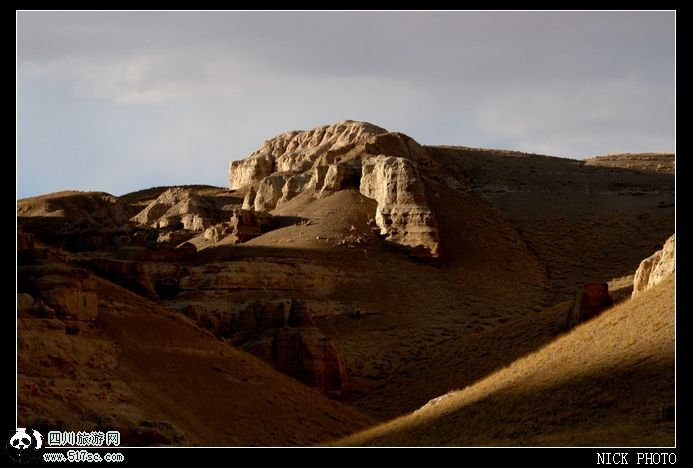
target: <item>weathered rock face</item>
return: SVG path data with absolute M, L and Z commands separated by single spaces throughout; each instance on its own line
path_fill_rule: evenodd
M 230 221 L 231 236 L 235 236 L 235 243 L 241 243 L 258 236 L 262 233 L 271 229 L 274 225 L 273 217 L 269 214 L 264 212 L 240 209 L 235 209 Z
M 675 233 L 667 240 L 662 249 L 653 254 L 653 255 L 642 261 L 634 276 L 633 298 L 639 294 L 660 283 L 675 271 Z
M 254 202 L 254 211 L 265 212 L 273 210 L 277 205 L 283 194 L 283 188 L 287 181 L 288 177 L 282 174 L 275 174 L 264 178 L 261 182 L 260 182 Z
M 322 185 L 320 189 L 321 192 L 329 191 L 333 191 L 340 190 L 345 176 L 345 166 L 333 164 L 329 165 L 324 178 Z
M 140 212 L 132 218 L 132 221 L 156 228 L 182 229 L 196 231 L 203 231 L 212 224 L 219 216 L 214 204 L 194 194 L 193 190 L 180 187 L 176 187 L 167 190 Z
M 308 173 L 301 173 L 287 178 L 282 190 L 282 196 L 278 203 L 279 204 L 293 198 L 304 190 L 305 190 L 312 179 L 312 174 Z
M 184 273 L 183 269 L 174 262 L 126 260 L 96 257 L 81 259 L 78 264 L 113 282 L 151 299 L 168 298 L 176 295 L 179 289 L 179 281 Z
M 231 162 L 229 170 L 230 188 L 238 189 L 258 184 L 261 180 L 275 172 L 304 172 L 309 169 L 320 155 L 367 139 L 371 136 L 387 132 L 386 130 L 368 123 L 349 121 L 345 121 L 332 125 L 320 127 L 307 131 L 294 131 L 281 134 L 267 141 L 256 151 L 244 160 Z
M 377 201 L 377 210 L 373 215 L 382 235 L 390 242 L 406 247 L 411 255 L 428 258 L 438 256 L 438 228 L 435 215 L 428 204 L 419 171 L 430 166 L 431 160 L 425 149 L 408 136 L 398 133 L 387 133 L 385 129 L 361 122 L 346 121 L 330 126 L 317 128 L 306 132 L 288 132 L 268 141 L 245 161 L 234 161 L 231 165 L 231 187 L 248 189 L 243 207 L 252 207 L 256 211 L 270 211 L 304 191 L 309 191 L 318 198 L 346 188 L 359 188 L 362 194 Z M 271 174 L 266 173 L 271 165 Z
M 256 152 L 247 159 L 239 161 L 233 161 L 229 167 L 229 173 L 230 189 L 236 189 L 251 186 L 273 173 L 274 163 L 270 154 Z
M 242 209 L 248 210 L 252 210 L 254 208 L 254 204 L 255 200 L 257 194 L 255 188 L 251 186 L 247 192 L 244 198 L 242 206 Z
M 182 309 L 184 313 L 215 334 L 250 352 L 271 364 L 278 370 L 302 382 L 319 389 L 328 396 L 338 397 L 344 389 L 348 380 L 345 363 L 332 339 L 323 334 L 313 321 L 310 311 L 303 302 L 295 300 L 272 300 L 270 301 L 252 301 L 239 304 L 235 310 L 224 313 L 206 311 L 205 306 L 189 304 Z
M 263 211 L 255 211 L 251 209 L 233 209 L 230 221 L 216 224 L 205 229 L 203 236 L 206 239 L 215 243 L 225 238 L 231 237 L 231 243 L 237 244 L 245 242 L 262 234 L 274 228 L 276 224 L 272 215 Z
M 278 370 L 308 385 L 318 388 L 328 396 L 339 397 L 347 382 L 344 362 L 331 339 L 322 334 L 317 327 L 303 328 L 299 329 L 286 327 L 277 330 L 273 338 L 271 352 L 273 365 Z
M 52 250 L 33 241 L 30 248 L 22 248 L 17 252 L 21 263 L 17 269 L 18 291 L 18 308 L 20 313 L 29 313 L 51 319 L 56 318 L 66 320 L 91 321 L 98 317 L 98 300 L 93 281 L 88 271 L 68 265 L 60 255 L 54 254 Z M 27 241 L 22 241 L 20 247 L 27 247 Z M 29 237 L 28 233 L 23 235 L 24 238 Z
M 49 267 L 40 271 L 40 275 L 34 283 L 40 297 L 46 305 L 54 309 L 56 317 L 78 320 L 93 320 L 97 318 L 98 312 L 98 301 L 94 285 L 86 271 L 72 268 Z
M 388 239 L 398 244 L 427 250 L 432 257 L 437 255 L 438 242 L 435 216 L 427 205 L 423 185 L 416 167 L 412 161 L 404 158 L 381 155 L 364 161 L 360 189 L 361 193 L 370 198 L 375 199 L 378 203 L 375 220 L 383 235 L 387 235 Z

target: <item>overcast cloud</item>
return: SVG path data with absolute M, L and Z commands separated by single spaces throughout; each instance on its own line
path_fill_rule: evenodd
M 211 13 L 21 12 L 17 14 L 18 146 L 18 197 L 66 189 L 101 190 L 117 194 L 151 186 L 194 183 L 226 185 L 228 161 L 246 157 L 265 140 L 286 130 L 305 129 L 346 119 L 363 120 L 410 135 L 421 143 L 503 148 L 578 158 L 613 152 L 674 151 L 674 14 L 669 12 L 611 13 Z

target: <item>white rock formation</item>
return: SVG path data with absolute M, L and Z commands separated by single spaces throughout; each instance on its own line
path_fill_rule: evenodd
M 368 123 L 351 121 L 347 120 L 333 125 L 320 127 L 307 131 L 294 131 L 281 134 L 265 142 L 259 149 L 243 160 L 231 162 L 229 169 L 230 188 L 238 189 L 257 184 L 265 177 L 275 172 L 304 172 L 311 168 L 316 159 L 323 154 L 367 139 L 377 134 L 388 133 L 384 129 Z
M 341 189 L 341 185 L 344 178 L 344 166 L 340 165 L 332 164 L 329 165 L 321 188 L 320 189 L 321 192 L 330 191 L 336 191 Z
M 256 192 L 254 188 L 254 187 L 251 186 L 246 194 L 242 205 L 242 209 L 247 210 L 253 209 L 256 196 Z
M 426 150 L 408 136 L 390 132 L 365 122 L 344 121 L 336 124 L 307 131 L 285 133 L 267 141 L 245 161 L 232 161 L 230 171 L 230 186 L 235 189 L 248 189 L 243 206 L 259 212 L 268 212 L 302 192 L 309 190 L 316 197 L 329 196 L 332 192 L 348 188 L 358 188 L 363 195 L 376 200 L 378 204 L 374 217 L 382 235 L 389 241 L 410 248 L 413 254 L 424 257 L 438 256 L 438 236 L 436 219 L 427 202 L 423 184 L 420 178 L 419 168 L 429 167 L 431 160 Z
M 273 174 L 273 175 L 266 177 L 260 182 L 254 202 L 254 211 L 267 212 L 273 210 L 283 195 L 283 188 L 288 178 L 286 175 L 280 174 Z
M 186 230 L 203 231 L 212 224 L 208 218 L 215 211 L 215 207 L 207 201 L 195 195 L 191 189 L 175 187 L 165 191 L 156 199 L 130 220 L 135 222 L 157 228 L 169 227 L 174 228 L 181 226 Z
M 257 152 L 252 154 L 249 158 L 239 161 L 232 161 L 229 166 L 229 180 L 231 189 L 238 189 L 256 184 L 265 177 L 272 174 L 274 166 L 273 161 L 269 154 L 259 154 Z
M 310 182 L 312 177 L 310 173 L 301 173 L 288 178 L 282 189 L 282 196 L 279 203 L 282 203 L 289 200 L 293 198 L 304 190 Z
M 363 161 L 360 192 L 367 197 L 375 199 L 378 203 L 375 220 L 383 235 L 387 235 L 388 240 L 405 246 L 422 248 L 432 256 L 436 256 L 438 246 L 437 225 L 435 217 L 427 204 L 423 185 L 416 167 L 412 161 L 404 158 L 380 155 Z
M 634 276 L 634 284 L 632 296 L 634 297 L 661 282 L 675 272 L 675 233 L 664 244 L 663 249 L 658 251 L 651 256 L 642 261 Z

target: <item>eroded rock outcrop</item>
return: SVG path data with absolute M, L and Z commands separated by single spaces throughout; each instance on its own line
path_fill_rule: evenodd
M 290 200 L 303 191 L 308 186 L 312 179 L 312 174 L 308 173 L 302 173 L 287 178 L 282 190 L 282 196 L 278 203 L 281 203 Z
M 332 397 L 339 397 L 344 389 L 347 379 L 344 362 L 333 341 L 322 333 L 316 326 L 297 329 L 286 327 L 277 330 L 272 340 L 272 363 L 276 369 L 310 386 L 318 388 L 325 394 Z
M 316 159 L 321 155 L 365 140 L 374 135 L 388 132 L 384 129 L 365 122 L 344 121 L 336 124 L 320 127 L 307 131 L 293 131 L 284 133 L 266 141 L 259 149 L 243 160 L 231 162 L 229 169 L 229 180 L 231 189 L 239 189 L 258 184 L 264 178 L 275 172 L 304 172 L 311 168 Z
M 179 289 L 179 280 L 185 271 L 173 261 L 153 261 L 131 260 L 104 258 L 96 256 L 95 257 L 81 259 L 78 264 L 126 288 L 151 299 L 168 298 L 176 295 Z
M 162 228 L 181 229 L 196 231 L 203 231 L 212 224 L 218 216 L 217 210 L 213 203 L 195 194 L 193 190 L 181 187 L 175 187 L 165 191 L 138 214 L 133 217 L 132 221 L 155 228 Z
M 269 140 L 246 160 L 231 162 L 230 183 L 233 188 L 247 190 L 243 206 L 259 212 L 270 211 L 303 192 L 308 191 L 318 198 L 346 188 L 358 188 L 363 195 L 376 200 L 379 206 L 373 215 L 381 234 L 387 241 L 406 247 L 413 256 L 430 258 L 438 256 L 438 228 L 435 215 L 428 204 L 420 172 L 430 166 L 432 162 L 425 149 L 407 135 L 392 133 L 368 123 L 345 121 L 337 124 L 302 132 L 288 132 Z
M 88 271 L 67 264 L 67 258 L 35 240 L 29 241 L 31 235 L 21 232 L 19 237 L 24 239 L 18 243 L 18 258 L 21 263 L 17 268 L 18 300 L 18 309 L 20 313 L 28 313 L 50 319 L 58 318 L 64 320 L 89 321 L 96 319 L 98 315 L 98 299 L 93 281 Z
M 53 309 L 56 317 L 77 320 L 93 320 L 97 318 L 98 312 L 98 301 L 93 282 L 87 271 L 70 267 L 64 268 L 54 264 L 33 272 L 38 275 L 34 282 L 38 295 L 47 306 Z
M 229 167 L 229 180 L 231 189 L 238 189 L 255 185 L 257 183 L 274 172 L 275 165 L 270 153 L 264 153 L 258 151 L 245 160 L 232 162 Z
M 264 212 L 240 209 L 234 210 L 229 224 L 231 231 L 231 235 L 235 237 L 235 243 L 241 243 L 258 236 L 262 233 L 271 229 L 275 224 L 273 217 L 269 214 Z
M 266 177 L 260 182 L 254 202 L 254 211 L 264 212 L 273 210 L 283 195 L 283 190 L 288 178 L 285 174 L 274 174 Z
M 424 187 L 415 164 L 409 159 L 381 155 L 364 161 L 360 187 L 361 194 L 378 201 L 375 220 L 383 235 L 395 243 L 427 251 L 433 256 L 437 255 L 437 227 L 435 217 L 426 203 Z
M 237 208 L 232 211 L 231 219 L 227 222 L 219 223 L 205 229 L 203 235 L 204 239 L 215 243 L 225 238 L 230 238 L 232 244 L 242 243 L 254 238 L 272 229 L 276 226 L 275 220 L 271 214 L 263 211 L 255 211 L 251 209 L 239 209 Z
M 651 256 L 642 261 L 634 276 L 633 293 L 634 297 L 658 284 L 675 272 L 675 233 L 665 243 L 662 250 L 657 251 Z
M 323 334 L 314 322 L 310 311 L 302 301 L 292 300 L 251 301 L 239 304 L 234 310 L 225 313 L 211 312 L 201 305 L 189 304 L 182 309 L 184 313 L 215 334 L 248 351 L 271 364 L 278 370 L 302 382 L 319 389 L 328 396 L 338 397 L 344 389 L 348 380 L 345 363 L 333 340 Z
M 249 210 L 255 209 L 254 208 L 254 204 L 257 193 L 254 187 L 250 187 L 247 192 L 243 200 L 242 209 Z

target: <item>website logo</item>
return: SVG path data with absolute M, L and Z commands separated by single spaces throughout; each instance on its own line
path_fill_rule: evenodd
M 32 430 L 30 434 L 26 428 L 17 428 L 14 434 L 9 439 L 7 443 L 7 449 L 11 460 L 18 463 L 24 463 L 36 457 L 36 451 L 41 449 L 43 446 L 43 437 L 37 430 Z

